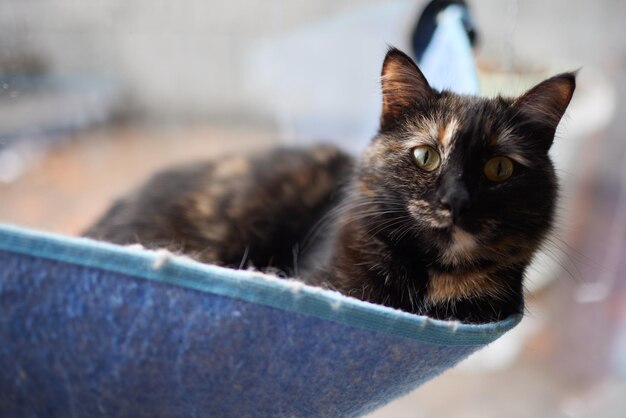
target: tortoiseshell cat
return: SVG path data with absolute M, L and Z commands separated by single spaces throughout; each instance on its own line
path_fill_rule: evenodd
M 575 88 L 575 74 L 565 73 L 546 80 L 518 98 L 481 98 L 434 91 L 413 61 L 401 51 L 391 48 L 385 59 L 382 72 L 383 107 L 379 132 L 359 160 L 354 160 L 332 146 L 321 146 L 308 150 L 282 149 L 249 158 L 239 157 L 161 172 L 135 193 L 116 203 L 86 235 L 122 244 L 139 243 L 148 247 L 165 247 L 210 263 L 234 267 L 250 265 L 262 270 L 273 267 L 292 275 L 300 263 L 299 275 L 311 283 L 327 286 L 361 299 L 436 318 L 476 322 L 496 321 L 523 310 L 523 278 L 525 269 L 552 225 L 558 184 L 548 153 L 558 124 L 569 103 Z

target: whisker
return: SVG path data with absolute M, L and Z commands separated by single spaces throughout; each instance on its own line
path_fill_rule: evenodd
M 306 251 L 310 246 L 326 228 L 335 223 L 342 218 L 348 213 L 362 207 L 371 206 L 383 205 L 390 208 L 398 208 L 402 207 L 400 203 L 387 198 L 381 197 L 374 198 L 358 196 L 359 197 L 347 196 L 344 201 L 328 212 L 317 221 L 309 231 L 303 240 L 301 245 L 302 251 Z M 368 214 L 368 211 L 359 211 L 356 213 Z

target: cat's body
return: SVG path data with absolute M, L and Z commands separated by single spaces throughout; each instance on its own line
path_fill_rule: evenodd
M 100 221 L 87 231 L 85 235 L 107 241 L 122 244 L 138 243 L 148 248 L 163 248 L 188 255 L 200 261 L 235 268 L 251 267 L 264 270 L 271 268 L 276 271 L 291 275 L 296 273 L 302 240 L 314 226 L 340 200 L 340 192 L 351 172 L 352 159 L 334 147 L 320 146 L 313 149 L 279 149 L 253 156 L 233 156 L 210 162 L 178 167 L 156 174 L 136 192 L 117 201 Z
M 401 52 L 390 49 L 383 67 L 383 108 L 380 131 L 360 159 L 354 160 L 335 148 L 322 146 L 309 150 L 280 150 L 246 159 L 241 157 L 160 173 L 134 194 L 117 202 L 86 235 L 122 244 L 140 243 L 148 247 L 164 247 L 193 256 L 202 261 L 234 267 L 251 266 L 260 269 L 278 269 L 312 283 L 331 287 L 354 297 L 437 318 L 477 322 L 496 321 L 523 310 L 522 281 L 526 267 L 552 225 L 557 189 L 555 173 L 547 154 L 558 123 L 574 91 L 574 75 L 566 74 L 549 79 L 517 99 L 483 99 L 433 91 L 413 62 Z

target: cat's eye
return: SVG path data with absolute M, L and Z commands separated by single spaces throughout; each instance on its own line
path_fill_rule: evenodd
M 441 162 L 440 156 L 436 150 L 432 147 L 425 145 L 421 146 L 413 148 L 413 156 L 417 166 L 426 171 L 433 171 L 438 168 Z
M 488 160 L 484 167 L 484 173 L 488 180 L 495 182 L 500 182 L 505 180 L 509 178 L 513 174 L 514 168 L 513 162 L 509 158 L 501 156 L 497 156 Z

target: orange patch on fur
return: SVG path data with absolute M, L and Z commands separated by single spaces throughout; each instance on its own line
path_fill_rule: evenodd
M 506 287 L 488 274 L 484 272 L 470 272 L 470 273 L 454 275 L 446 274 L 431 274 L 427 290 L 426 300 L 429 305 L 437 305 L 446 304 L 463 299 L 485 296 L 492 298 L 497 298 L 506 295 Z
M 370 197 L 375 197 L 376 195 L 375 191 L 371 189 L 368 183 L 362 180 L 359 180 L 357 184 L 359 191 L 364 195 Z
M 212 174 L 216 178 L 222 179 L 227 178 L 232 178 L 241 176 L 245 174 L 249 171 L 250 168 L 249 161 L 245 158 L 237 156 L 233 157 L 226 158 L 217 163 Z
M 452 119 L 445 125 L 440 126 L 437 139 L 440 144 L 444 147 L 448 147 L 450 143 L 452 138 L 456 132 L 458 128 L 458 122 L 456 119 Z
M 439 127 L 437 139 L 443 146 L 444 144 L 443 142 L 445 137 L 446 131 L 446 126 L 442 125 Z
M 479 247 L 477 242 L 473 235 L 457 227 L 455 227 L 453 232 L 451 245 L 444 251 L 441 257 L 441 261 L 446 264 L 450 264 L 454 265 L 461 264 L 466 261 L 470 261 L 477 255 L 475 254 Z

